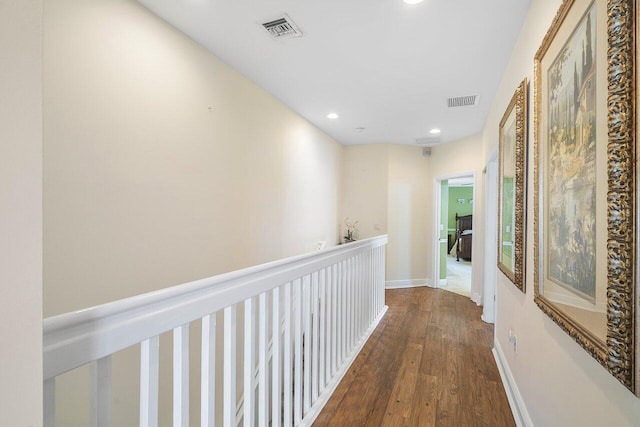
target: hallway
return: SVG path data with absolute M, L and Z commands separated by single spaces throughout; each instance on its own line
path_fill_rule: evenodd
M 405 425 L 420 426 L 510 426 L 515 425 L 491 350 L 493 337 L 493 327 L 480 321 L 481 309 L 465 297 L 449 292 L 427 288 L 387 290 L 386 299 L 389 310 L 313 425 L 318 426 L 342 425 L 397 426 Z

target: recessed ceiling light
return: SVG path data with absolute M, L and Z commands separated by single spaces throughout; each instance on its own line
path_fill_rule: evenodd
M 417 4 L 422 2 L 424 0 L 403 0 L 404 2 L 404 3 L 412 5 Z
M 338 114 L 334 113 L 329 113 L 327 116 L 327 118 L 331 119 L 335 119 L 339 118 Z
M 440 134 L 442 130 L 435 128 L 429 131 L 430 134 Z

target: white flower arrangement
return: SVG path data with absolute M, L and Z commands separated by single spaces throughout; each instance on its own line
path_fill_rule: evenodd
M 345 243 L 355 241 L 358 235 L 359 231 L 357 227 L 358 220 L 352 222 L 349 218 L 345 218 L 345 223 L 346 227 L 344 239 Z

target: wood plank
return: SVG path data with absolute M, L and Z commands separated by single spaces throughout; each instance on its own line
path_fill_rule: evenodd
M 435 425 L 436 419 L 437 391 L 437 377 L 420 373 L 419 372 L 412 409 L 410 421 L 410 425 L 417 427 Z
M 493 327 L 480 321 L 481 309 L 465 297 L 442 290 L 426 288 L 387 290 L 385 296 L 389 310 L 374 332 L 315 422 L 315 426 L 349 425 L 432 426 L 515 426 L 514 420 L 491 351 L 493 336 Z
M 398 378 L 402 378 L 402 381 L 396 381 L 388 403 L 382 425 L 390 426 L 401 425 L 406 425 L 411 417 L 412 412 L 414 395 L 418 378 L 420 360 L 423 349 L 422 345 L 410 343 L 406 348 L 402 358 L 402 361 L 398 375 Z

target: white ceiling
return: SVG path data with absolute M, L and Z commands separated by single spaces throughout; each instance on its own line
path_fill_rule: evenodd
M 343 144 L 388 143 L 414 144 L 416 139 L 429 136 L 429 129 L 440 128 L 442 143 L 480 133 L 531 0 L 428 0 L 416 5 L 409 5 L 397 0 L 138 0 L 144 5 L 204 46 L 244 75 Z M 286 12 L 303 32 L 303 37 L 277 41 L 271 38 L 259 24 L 278 17 Z M 480 94 L 479 106 L 447 108 L 447 97 Z M 330 120 L 325 116 L 330 112 L 339 113 L 339 120 Z M 357 127 L 364 127 L 365 131 L 357 132 Z

